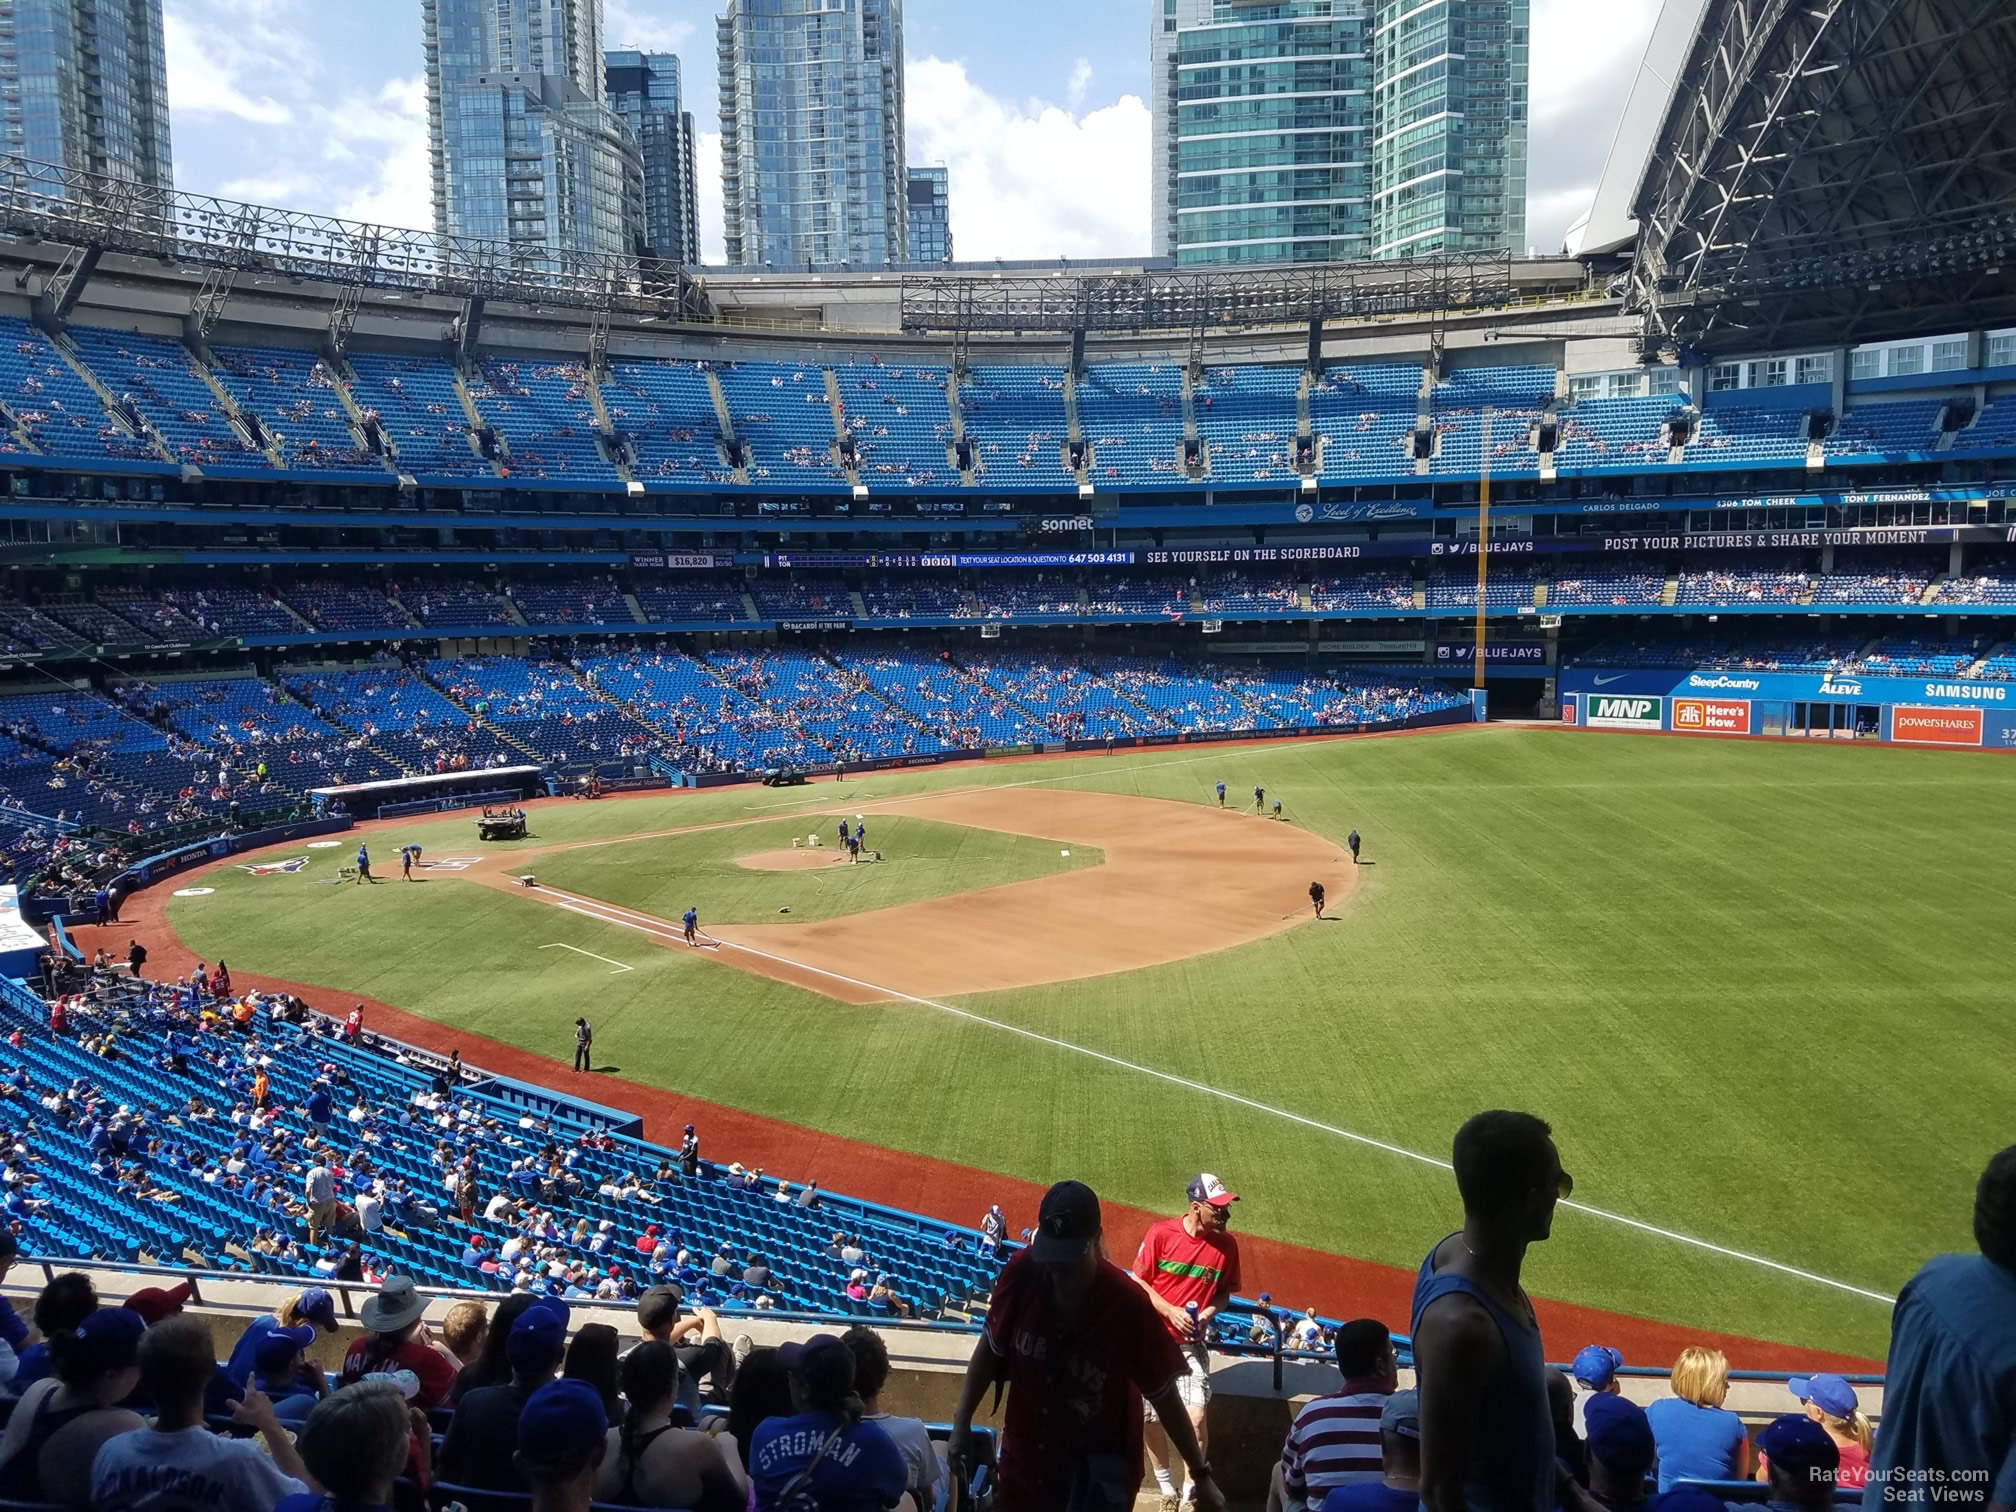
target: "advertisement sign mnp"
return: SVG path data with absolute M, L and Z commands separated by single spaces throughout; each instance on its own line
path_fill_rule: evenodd
M 1662 728 L 1665 699 L 1660 696 L 1590 692 L 1586 696 L 1584 722 L 1587 726 L 1656 731 Z

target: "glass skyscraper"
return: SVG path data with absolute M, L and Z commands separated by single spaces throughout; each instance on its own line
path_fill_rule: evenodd
M 8 155 L 172 191 L 173 176 L 161 0 L 0 0 L 0 138 Z
M 1367 6 L 1362 0 L 1155 0 L 1161 13 L 1152 48 L 1156 97 L 1153 150 L 1158 165 L 1154 201 L 1156 252 L 1185 264 L 1266 263 L 1355 259 L 1369 255 L 1371 110 Z
M 1375 126 L 1373 256 L 1390 259 L 1447 251 L 1525 251 L 1528 105 L 1529 0 L 1378 0 L 1374 30 Z
M 532 250 L 557 254 L 628 255 L 643 249 L 644 188 L 641 153 L 605 99 L 601 0 L 422 0 L 426 52 L 433 201 L 437 234 L 511 241 Z
M 1519 249 L 1524 235 L 1526 0 L 1152 0 L 1154 251 L 1186 265 L 1325 261 L 1407 256 L 1458 247 Z M 1425 172 L 1433 138 L 1447 164 L 1433 181 L 1405 176 Z M 1448 44 L 1423 57 L 1431 38 Z
M 690 264 L 699 262 L 694 119 L 682 109 L 680 62 L 675 55 L 613 49 L 605 54 L 605 81 L 610 108 L 625 123 L 642 157 L 644 245 L 653 256 Z
M 953 244 L 949 221 L 949 181 L 947 168 L 932 166 L 911 166 L 907 173 L 907 192 L 908 260 L 914 263 L 949 263 L 953 256 Z
M 859 267 L 884 265 L 907 257 L 907 177 L 904 147 L 902 0 L 728 0 L 717 26 L 726 260 L 732 265 L 848 264 Z

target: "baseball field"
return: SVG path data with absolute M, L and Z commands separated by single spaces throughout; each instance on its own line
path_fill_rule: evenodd
M 339 1014 L 357 997 L 413 1015 L 479 1065 L 488 1045 L 580 1095 L 669 1116 L 712 1106 L 803 1131 L 806 1169 L 774 1169 L 848 1192 L 875 1170 L 914 1170 L 906 1205 L 971 1223 L 967 1191 L 933 1186 L 941 1163 L 1034 1185 L 1079 1175 L 1115 1204 L 1170 1211 L 1192 1172 L 1214 1170 L 1241 1192 L 1240 1232 L 1354 1262 L 1315 1303 L 1331 1314 L 1404 1306 L 1405 1274 L 1459 1218 L 1446 1152 L 1461 1119 L 1484 1106 L 1524 1107 L 1551 1120 L 1577 1192 L 1526 1272 L 1536 1295 L 1634 1319 L 1865 1359 L 1882 1356 L 1891 1295 L 1929 1253 L 1968 1245 L 1972 1183 L 2008 1135 L 2010 990 L 2016 966 L 2016 763 L 1989 755 L 1486 728 L 1407 737 L 1203 748 L 929 769 L 777 790 L 748 787 L 534 806 L 527 841 L 481 846 L 468 814 L 365 827 L 380 884 L 337 882 L 357 835 L 184 874 L 129 904 L 129 915 L 245 979 L 285 980 Z M 860 817 L 879 862 L 839 861 L 837 824 Z M 594 1020 L 597 1073 L 569 1071 L 575 1015 Z M 400 880 L 397 851 L 423 845 L 418 881 Z M 1253 813 L 1255 786 L 1284 803 L 1281 821 Z M 1310 882 L 1326 884 L 1331 921 L 1312 918 Z M 1355 827 L 1368 865 L 1353 867 L 1342 841 Z M 700 915 L 699 947 L 680 937 L 686 908 Z

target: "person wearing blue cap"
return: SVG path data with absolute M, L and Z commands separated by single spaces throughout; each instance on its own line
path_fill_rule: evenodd
M 123 1307 L 95 1310 L 48 1341 L 55 1376 L 34 1383 L 19 1397 L 0 1444 L 0 1496 L 19 1502 L 51 1502 L 77 1506 L 89 1505 L 92 1463 L 103 1443 L 145 1426 L 140 1415 L 116 1405 L 131 1396 L 139 1382 L 138 1349 L 147 1327 L 139 1315 Z
M 1864 1505 L 1868 1512 L 1920 1512 L 1944 1506 L 2016 1508 L 2016 1144 L 1990 1158 L 1976 1186 L 1972 1227 L 1979 1253 L 1935 1255 L 1904 1287 L 1893 1310 L 1881 1424 L 1876 1435 Z
M 472 1390 L 460 1399 L 441 1450 L 438 1470 L 442 1480 L 486 1490 L 523 1491 L 527 1488 L 512 1458 L 521 1416 L 535 1394 L 552 1381 L 564 1357 L 568 1317 L 564 1302 L 543 1298 L 518 1314 L 507 1335 L 506 1352 L 512 1371 L 509 1383 Z M 598 1419 L 606 1429 L 606 1414 L 597 1395 Z
M 1867 1484 L 1872 1433 L 1868 1420 L 1860 1413 L 1858 1395 L 1844 1377 L 1834 1374 L 1817 1374 L 1810 1377 L 1793 1377 L 1787 1382 L 1790 1393 L 1804 1405 L 1806 1416 L 1821 1427 L 1834 1442 L 1840 1456 L 1835 1481 L 1839 1488 L 1860 1490 Z M 1761 1451 L 1755 1476 L 1758 1481 L 1768 1481 L 1768 1465 Z
M 821 1512 L 884 1512 L 904 1498 L 909 1471 L 901 1453 L 881 1427 L 864 1421 L 865 1406 L 855 1389 L 857 1367 L 853 1351 L 837 1335 L 821 1334 L 779 1349 L 779 1363 L 788 1375 L 794 1415 L 765 1420 L 756 1427 L 750 1443 L 749 1469 L 759 1512 L 813 1505 Z
M 1658 1458 L 1654 1438 L 1644 1410 L 1620 1394 L 1602 1393 L 1588 1397 L 1585 1406 L 1586 1438 L 1590 1468 L 1589 1493 L 1593 1499 L 1610 1512 L 1633 1512 L 1645 1501 L 1645 1480 Z
M 1835 1476 L 1841 1456 L 1831 1436 L 1816 1422 L 1802 1414 L 1788 1414 L 1775 1419 L 1758 1434 L 1756 1442 L 1759 1455 L 1769 1462 L 1769 1500 L 1774 1509 L 1808 1508 L 1818 1512 L 1833 1506 L 1836 1487 Z
M 596 1475 L 606 1452 L 608 1424 L 600 1395 L 585 1382 L 562 1380 L 543 1385 L 527 1399 L 514 1427 L 509 1469 L 516 1483 L 530 1491 L 532 1512 L 586 1512 L 591 1505 Z
M 311 1325 L 323 1335 L 337 1332 L 338 1324 L 333 1295 L 325 1288 L 315 1287 L 303 1291 L 283 1304 L 276 1314 L 265 1314 L 253 1319 L 235 1343 L 222 1373 L 234 1387 L 241 1388 L 253 1374 L 259 1346 L 266 1333 L 275 1327 L 291 1329 Z
M 1615 1374 L 1624 1361 L 1620 1352 L 1607 1346 L 1591 1345 L 1579 1350 L 1571 1364 L 1569 1374 L 1576 1393 L 1575 1424 L 1578 1436 L 1587 1438 L 1586 1409 L 1592 1394 L 1615 1394 L 1622 1390 Z

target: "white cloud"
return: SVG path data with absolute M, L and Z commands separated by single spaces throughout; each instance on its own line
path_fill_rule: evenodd
M 677 52 L 694 37 L 696 27 L 689 21 L 673 20 L 653 14 L 635 0 L 607 0 L 603 33 L 605 47 L 630 48 L 648 52 Z
M 1083 107 L 1094 75 L 1093 66 L 1088 58 L 1080 56 L 1075 62 L 1067 84 L 1067 103 L 1074 112 Z
M 1559 249 L 1568 226 L 1589 208 L 1659 7 L 1659 0 L 1535 0 L 1532 11 L 1529 154 L 1528 242 L 1543 253 Z
M 695 164 L 697 209 L 701 259 L 703 263 L 718 266 L 725 261 L 724 211 L 721 172 L 722 135 L 718 132 L 698 131 L 695 140 Z
M 1019 105 L 989 93 L 971 80 L 963 63 L 933 57 L 909 61 L 905 70 L 909 160 L 948 166 L 955 251 L 960 260 L 1144 255 L 1150 246 L 1150 114 L 1142 99 L 1132 94 L 1088 112 L 1035 100 Z
M 319 109 L 325 161 L 351 168 L 332 205 L 338 216 L 394 227 L 428 229 L 434 224 L 424 76 L 390 80 L 372 96 L 344 100 L 333 109 Z
M 274 7 L 257 0 L 200 0 L 163 16 L 170 104 L 177 116 L 232 118 L 264 126 L 285 125 L 295 118 L 290 107 L 253 84 L 291 70 L 299 60 L 286 55 L 297 50 L 283 28 L 273 25 Z

